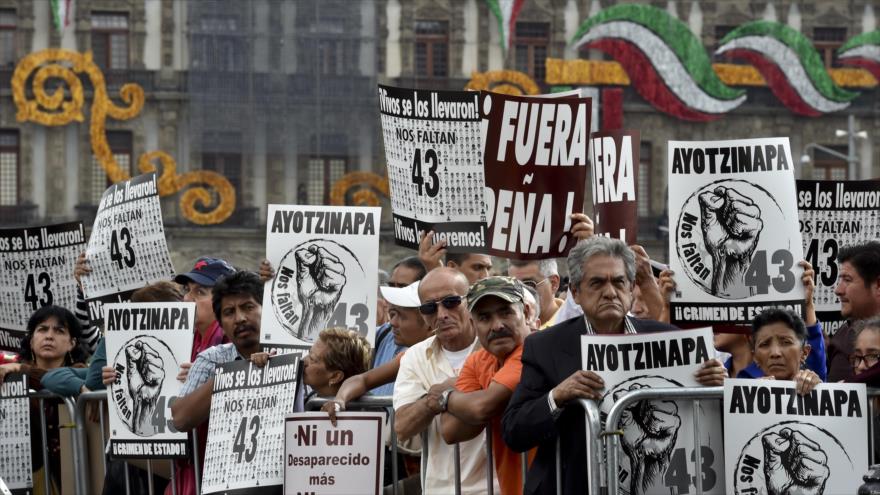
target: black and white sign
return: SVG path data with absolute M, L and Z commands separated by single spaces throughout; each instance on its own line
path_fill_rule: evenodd
M 669 175 L 670 267 L 676 274 L 677 291 L 670 307 L 672 324 L 749 324 L 764 307 L 786 307 L 800 313 L 804 311 L 804 289 L 800 279 L 803 271 L 797 264 L 804 256 L 797 220 L 796 195 L 788 137 L 741 140 L 693 142 L 670 141 L 668 148 Z
M 104 194 L 99 205 L 86 253 L 92 273 L 82 278 L 84 295 L 89 302 L 103 297 L 134 290 L 161 280 L 169 280 L 175 275 L 167 247 L 155 173 L 138 176 L 110 186 Z M 94 314 L 103 314 L 98 311 L 90 311 Z
M 727 486 L 725 492 L 734 495 L 841 494 L 855 494 L 862 483 L 862 476 L 868 472 L 868 423 L 871 419 L 864 384 L 821 384 L 808 395 L 797 395 L 795 382 L 743 379 L 729 379 L 724 383 L 724 432 Z
M 329 327 L 343 327 L 355 330 L 372 342 L 375 331 L 379 240 L 380 208 L 277 205 L 269 205 L 266 242 L 268 259 L 277 273 L 264 292 L 261 332 L 261 342 L 268 348 L 308 348 L 322 330 Z
M 119 458 L 165 458 L 186 456 L 188 451 L 187 433 L 178 431 L 173 427 L 171 407 L 178 395 L 182 383 L 176 379 L 181 363 L 189 361 L 191 352 L 195 317 L 195 303 L 128 303 L 104 305 L 104 321 L 108 366 L 115 368 L 117 379 L 108 389 L 108 403 L 110 411 L 110 455 Z
M 248 361 L 240 360 L 220 365 L 215 373 L 201 493 L 221 493 L 233 495 L 256 495 L 280 493 L 283 485 L 285 448 L 284 443 L 285 416 L 295 412 L 295 403 L 299 390 L 301 363 L 298 353 L 273 356 L 265 368 L 259 368 Z
M 62 224 L 14 229 L 0 229 L 0 308 L 0 348 L 18 352 L 21 339 L 25 335 L 27 321 L 35 310 L 47 305 L 56 305 L 73 309 L 76 302 L 76 283 L 73 277 L 74 266 L 78 255 L 85 248 L 85 236 L 81 221 Z
M 418 250 L 420 231 L 436 231 L 435 240 L 446 239 L 449 252 L 482 252 L 486 244 L 486 209 L 483 190 L 484 182 L 483 151 L 481 140 L 481 121 L 478 103 L 479 93 L 471 91 L 439 91 L 407 89 L 380 85 L 378 90 L 392 207 L 395 243 Z
M 23 495 L 32 493 L 33 482 L 30 432 L 31 432 L 27 379 L 25 375 L 17 373 L 6 374 L 4 381 L 0 387 L 0 477 L 14 495 Z
M 357 412 L 345 412 L 337 414 L 337 426 L 333 426 L 327 414 L 322 412 L 292 414 L 285 420 L 285 448 L 284 495 L 298 495 L 304 493 L 319 495 L 381 495 L 383 488 L 384 452 L 383 431 L 385 419 L 385 413 Z
M 687 493 L 695 490 L 695 477 L 701 474 L 703 492 L 709 494 L 724 494 L 723 447 L 717 432 L 721 431 L 721 413 L 716 402 L 706 401 L 700 404 L 701 444 L 701 466 L 695 466 L 694 410 L 690 401 L 655 400 L 635 402 L 623 414 L 619 426 L 623 433 L 621 440 L 624 455 L 620 456 L 619 477 L 622 493 L 633 495 L 661 493 Z M 582 335 L 582 351 L 583 369 L 597 373 L 605 382 L 604 394 L 599 406 L 603 421 L 616 401 L 628 392 L 645 388 L 651 389 L 700 386 L 693 375 L 706 361 L 715 358 L 712 329 L 702 329 L 634 335 Z
M 839 272 L 838 253 L 841 248 L 875 240 L 880 236 L 880 180 L 848 181 L 829 181 L 797 180 L 799 222 L 806 259 L 814 266 L 816 287 L 814 297 L 817 314 L 827 335 L 833 335 L 844 322 L 840 312 L 840 303 L 834 292 Z

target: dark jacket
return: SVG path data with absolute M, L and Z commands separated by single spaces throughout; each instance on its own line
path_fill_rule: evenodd
M 548 392 L 582 367 L 580 336 L 587 330 L 582 316 L 578 316 L 531 335 L 525 339 L 522 361 L 523 366 L 521 379 L 505 411 L 502 422 L 503 439 L 514 451 L 523 452 L 537 446 L 538 452 L 527 474 L 524 494 L 540 494 L 555 495 L 555 447 L 557 436 L 561 442 L 562 475 L 563 493 L 585 493 L 588 485 L 587 479 L 584 411 L 577 405 L 567 406 L 555 421 L 550 413 L 548 402 Z M 678 329 L 667 324 L 650 320 L 641 320 L 632 318 L 632 322 L 636 331 L 641 334 Z

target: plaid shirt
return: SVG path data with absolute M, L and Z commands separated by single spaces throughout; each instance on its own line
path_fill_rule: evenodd
M 213 377 L 217 366 L 235 360 L 244 359 L 232 343 L 228 343 L 209 348 L 205 350 L 198 355 L 189 372 L 186 381 L 180 389 L 179 396 L 186 396 Z
M 631 321 L 629 316 L 625 315 L 624 318 L 624 334 L 638 334 L 634 327 Z M 586 329 L 584 334 L 589 335 L 596 335 L 595 331 L 592 328 L 588 318 L 585 316 L 583 317 Z

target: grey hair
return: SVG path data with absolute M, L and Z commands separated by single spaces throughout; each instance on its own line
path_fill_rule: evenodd
M 583 240 L 577 244 L 570 250 L 567 261 L 571 287 L 579 288 L 584 276 L 583 264 L 592 256 L 609 256 L 618 258 L 623 261 L 627 279 L 632 283 L 635 279 L 635 256 L 631 249 L 622 241 L 598 235 L 596 235 L 588 239 Z
M 873 316 L 856 322 L 853 326 L 853 341 L 855 341 L 859 334 L 868 329 L 875 330 L 880 332 L 880 316 Z
M 559 275 L 558 271 L 557 260 L 550 258 L 552 259 L 536 260 L 510 260 L 509 263 L 510 266 L 520 267 L 534 265 L 538 265 L 539 272 L 542 276 L 547 277 L 554 275 Z

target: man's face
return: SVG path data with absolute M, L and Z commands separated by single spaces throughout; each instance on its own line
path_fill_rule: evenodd
M 407 266 L 400 265 L 391 272 L 387 285 L 391 287 L 405 287 L 415 282 L 418 278 L 419 273 L 417 270 Z
M 530 331 L 527 322 L 527 310 L 523 304 L 510 303 L 496 296 L 485 296 L 479 300 L 471 312 L 472 320 L 481 345 L 485 349 L 499 359 L 503 359 L 521 344 Z
M 406 308 L 390 305 L 389 310 L 390 323 L 392 327 L 392 333 L 396 344 L 409 347 L 425 339 L 429 335 L 430 331 L 426 322 L 421 316 L 417 308 Z
M 841 303 L 841 315 L 846 318 L 863 319 L 880 313 L 880 308 L 877 303 L 880 299 L 880 281 L 875 281 L 866 286 L 865 280 L 861 277 L 855 267 L 848 262 L 843 262 L 840 266 L 840 271 L 835 292 Z
M 556 291 L 559 285 L 559 279 L 558 275 L 553 275 L 549 277 L 543 276 L 540 272 L 538 264 L 534 263 L 522 266 L 509 266 L 508 271 L 508 275 L 519 280 L 525 285 L 533 287 L 538 293 L 542 306 L 542 310 L 552 309 Z
M 202 331 L 212 324 L 215 318 L 212 306 L 212 288 L 188 280 L 184 287 L 184 302 L 192 302 L 196 303 L 196 311 L 195 320 L 196 328 Z
M 632 306 L 632 285 L 627 277 L 623 260 L 619 258 L 605 255 L 595 255 L 586 260 L 583 264 L 584 277 L 577 287 L 572 286 L 571 290 L 575 300 L 581 307 L 586 315 L 594 322 L 599 323 L 621 322 L 626 313 Z
M 492 267 L 492 261 L 491 256 L 480 254 L 471 254 L 459 265 L 452 262 L 449 266 L 458 270 L 467 278 L 469 284 L 473 284 L 478 281 L 488 277 Z
M 464 281 L 448 272 L 436 273 L 431 272 L 419 285 L 419 295 L 422 303 L 437 302 L 437 310 L 432 314 L 422 314 L 422 317 L 441 343 L 450 342 L 465 333 L 470 331 L 470 316 L 467 310 L 467 303 L 466 298 L 468 287 Z M 440 302 L 450 296 L 461 296 L 461 302 L 452 308 L 448 308 Z
M 221 319 L 220 323 L 226 336 L 242 354 L 253 352 L 259 347 L 259 340 L 261 325 L 261 304 L 249 294 L 238 294 L 223 297 L 221 304 Z

